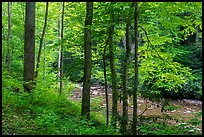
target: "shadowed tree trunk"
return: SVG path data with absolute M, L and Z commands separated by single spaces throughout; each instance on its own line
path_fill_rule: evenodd
M 60 60 L 61 54 L 61 47 L 59 44 L 58 53 L 58 74 L 57 72 L 58 76 L 58 84 L 60 88 L 60 65 L 61 61 L 60 63 L 61 58 Z M 60 42 L 60 20 L 58 17 L 58 42 Z
M 35 54 L 35 2 L 26 2 L 26 8 L 25 25 L 25 31 L 24 48 L 24 80 L 26 83 L 24 85 L 24 91 L 30 92 L 34 87 L 33 88 L 34 74 Z
M 106 103 L 106 109 L 107 123 L 106 121 L 108 127 L 109 121 L 109 113 L 108 98 L 108 94 L 107 89 L 108 91 L 107 87 L 108 89 L 107 81 L 106 66 L 106 60 L 107 56 L 106 58 L 106 52 L 107 46 L 113 31 L 114 27 L 112 27 L 109 32 L 108 39 L 107 37 L 105 48 L 104 46 L 103 59 L 104 74 L 105 88 Z
M 106 70 L 106 56 L 105 58 L 106 52 L 105 54 L 106 48 L 107 47 L 106 45 L 104 49 L 103 60 L 104 74 L 105 88 L 106 103 L 106 123 L 108 127 L 109 121 L 109 112 L 108 99 L 108 94 L 107 90 L 108 86 L 107 83 Z
M 61 49 L 60 53 L 61 51 L 60 56 L 60 96 L 62 92 L 62 87 L 63 87 L 62 83 L 63 75 L 63 45 L 61 45 Z M 62 20 L 61 24 L 62 22 L 61 27 L 62 25 L 61 30 L 61 39 L 63 39 L 64 24 L 64 8 L 65 2 L 63 2 L 62 15 Z
M 111 34 L 109 43 L 110 47 L 109 45 L 110 61 L 110 68 L 111 72 L 112 86 L 112 123 L 115 128 L 116 126 L 118 113 L 117 110 L 117 102 L 118 98 L 117 85 L 116 77 L 117 77 L 115 69 L 114 56 L 114 48 L 113 41 L 113 37 Z
M 90 95 L 91 77 L 92 60 L 91 55 L 91 29 L 87 27 L 90 27 L 92 23 L 93 11 L 93 2 L 87 2 L 86 5 L 86 18 L 85 23 L 84 40 L 84 54 L 85 58 L 84 63 L 84 76 L 83 83 L 82 100 L 82 108 L 81 115 L 84 116 L 89 119 L 90 117 Z
M 47 22 L 48 10 L 48 2 L 46 2 L 46 8 L 45 19 L 44 26 L 42 34 L 40 41 L 40 44 L 38 54 L 37 63 L 36 67 L 35 78 L 39 77 L 38 76 L 38 70 L 39 72 L 38 68 L 39 69 L 40 58 L 42 49 L 43 41 L 46 29 Z
M 121 129 L 122 133 L 124 133 L 125 134 L 127 130 L 128 113 L 128 101 L 127 103 L 128 95 L 127 83 L 128 81 L 128 68 L 129 60 L 131 52 L 131 46 L 130 48 L 131 40 L 131 34 L 130 29 L 131 31 L 130 27 L 131 23 L 130 25 L 130 19 L 126 25 L 126 53 L 123 66 L 123 113 L 122 120 Z
M 117 104 L 118 98 L 117 81 L 117 77 L 115 67 L 114 57 L 115 58 L 114 52 L 115 48 L 113 42 L 113 38 L 114 26 L 112 23 L 111 28 L 113 32 L 112 31 L 112 35 L 110 35 L 109 46 L 110 62 L 111 77 L 112 81 L 112 125 L 115 129 L 116 128 L 116 124 L 118 119 Z M 115 20 L 114 19 L 114 14 L 113 11 L 111 14 L 112 22 L 113 24 Z M 114 4 L 112 1 L 111 4 Z M 113 8 L 112 6 L 111 8 Z
M 61 45 L 59 45 L 58 50 L 58 84 L 60 88 L 60 67 L 61 61 L 60 63 L 61 57 Z M 60 41 L 60 16 L 58 16 L 58 44 Z
M 44 39 L 44 68 L 43 75 L 43 79 L 46 80 L 46 41 Z
M 7 60 L 6 58 L 7 62 L 6 61 L 7 65 L 7 68 L 9 76 L 11 73 L 11 47 L 10 43 L 11 35 L 11 11 L 10 6 L 11 8 L 11 2 L 8 2 L 8 47 Z
M 106 53 L 107 43 L 104 48 L 103 59 L 104 74 L 105 88 L 106 103 L 106 123 L 108 127 L 109 121 L 109 113 L 108 98 L 108 94 L 107 89 L 108 91 L 107 87 L 108 88 L 107 82 L 106 71 Z
M 135 57 L 134 55 L 135 62 L 135 66 L 134 71 L 135 75 L 134 84 L 133 99 L 133 123 L 132 127 L 133 133 L 135 136 L 137 133 L 137 128 L 136 130 L 137 122 L 137 95 L 138 79 L 138 4 L 139 3 L 135 2 L 135 9 L 134 14 L 135 18 L 134 16 L 135 22 Z
M 4 51 L 2 47 L 2 67 L 3 65 L 2 69 L 2 73 L 5 67 L 7 70 L 7 61 L 6 63 L 7 59 L 7 52 Z M 2 7 L 4 7 L 4 9 L 2 9 L 2 16 L 6 16 L 7 12 L 7 4 L 5 1 L 3 4 L 2 2 Z M 6 34 L 6 29 L 2 29 L 2 40 Z

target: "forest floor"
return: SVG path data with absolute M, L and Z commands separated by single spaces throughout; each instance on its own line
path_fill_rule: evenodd
M 119 128 L 113 129 L 110 125 L 107 129 L 106 122 L 106 106 L 104 88 L 100 86 L 91 87 L 91 120 L 87 121 L 81 118 L 81 104 L 82 86 L 72 89 L 61 97 L 59 95 L 55 90 L 46 90 L 38 89 L 31 95 L 22 91 L 21 93 L 11 92 L 5 85 L 2 91 L 2 134 L 5 135 L 120 135 Z M 137 131 L 138 135 L 202 135 L 202 102 L 197 100 L 181 99 L 183 100 L 171 100 L 171 103 L 174 108 L 169 111 L 161 113 L 160 106 L 157 107 L 156 103 L 146 100 L 140 97 L 137 98 L 138 106 L 138 122 Z M 132 127 L 129 127 L 132 119 L 133 103 L 130 96 L 128 102 L 129 105 L 128 110 L 129 114 L 128 129 L 128 133 Z M 111 89 L 108 89 L 109 108 L 110 118 L 111 116 L 112 96 Z M 118 102 L 118 111 L 121 116 L 122 113 L 122 102 Z M 149 108 L 143 113 L 146 106 Z
M 202 132 L 202 115 L 196 116 L 198 113 L 202 113 L 202 101 L 189 99 L 175 99 L 170 100 L 170 104 L 175 108 L 174 110 L 165 112 L 161 112 L 161 108 L 157 103 L 153 102 L 152 102 L 141 97 L 137 97 L 138 109 L 138 115 L 141 115 L 145 117 L 157 117 L 159 121 L 160 120 L 164 120 L 168 115 L 168 117 L 165 121 L 170 125 L 180 125 L 182 124 L 186 126 L 186 127 L 194 125 L 189 123 L 197 122 L 196 126 L 192 126 L 195 128 L 192 130 L 195 130 L 199 132 Z M 106 115 L 106 106 L 105 97 L 104 86 L 92 86 L 91 89 L 91 111 L 94 111 Z M 82 88 L 80 85 L 80 87 L 74 90 L 71 94 L 71 99 L 79 101 L 81 101 L 82 92 Z M 132 119 L 133 109 L 133 101 L 132 97 L 128 97 L 128 111 L 130 121 Z M 112 93 L 110 87 L 108 90 L 109 109 L 109 113 L 111 113 L 112 99 Z M 122 102 L 118 101 L 118 111 L 121 115 L 122 113 Z M 146 107 L 149 108 L 145 111 L 144 111 Z

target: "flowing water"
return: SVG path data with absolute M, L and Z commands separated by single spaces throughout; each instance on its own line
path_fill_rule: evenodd
M 159 103 L 152 102 L 141 97 L 137 97 L 138 112 L 137 110 L 138 115 L 147 116 L 145 117 L 152 116 L 165 116 L 166 114 L 173 117 L 173 119 L 166 121 L 170 124 L 182 124 L 187 123 L 193 120 L 197 121 L 198 122 L 200 121 L 201 123 L 195 127 L 195 130 L 202 132 L 202 119 L 202 115 L 195 117 L 196 116 L 198 112 L 202 112 L 202 101 L 189 99 L 178 99 L 170 100 L 170 104 L 176 108 L 178 109 L 164 112 L 161 112 L 161 107 L 157 104 Z M 105 96 L 104 87 L 102 86 L 94 86 L 96 87 L 91 87 L 91 111 L 96 111 L 100 113 L 106 114 L 106 107 Z M 75 89 L 72 94 L 71 99 L 78 100 L 80 100 L 82 95 L 82 87 L 78 87 L 80 88 Z M 128 102 L 128 111 L 130 121 L 132 119 L 133 109 L 133 104 L 132 97 L 129 97 Z M 111 89 L 108 89 L 108 92 L 109 108 L 111 114 L 112 98 L 112 94 Z M 118 101 L 118 111 L 121 115 L 122 113 L 122 102 Z M 145 110 L 144 112 L 145 108 L 147 108 L 146 111 Z

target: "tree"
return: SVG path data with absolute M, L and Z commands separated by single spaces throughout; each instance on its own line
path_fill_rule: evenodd
M 44 39 L 44 64 L 43 75 L 43 79 L 46 80 L 46 41 Z
M 7 63 L 6 65 L 7 61 L 6 63 L 7 57 L 7 52 L 6 50 L 6 55 L 4 51 L 5 48 L 3 47 L 4 37 L 2 37 L 2 66 L 6 66 L 7 68 Z M 7 3 L 5 2 L 4 1 L 4 6 L 2 2 L 2 7 L 4 7 L 2 10 L 2 17 L 6 17 L 4 16 L 6 16 L 6 12 L 7 8 L 6 10 Z M 6 32 L 3 26 L 2 27 L 2 36 L 5 36 Z M 5 20 L 2 18 L 2 25 L 5 23 L 3 21 Z M 7 41 L 7 45 L 5 46 L 8 46 L 8 38 Z M 4 67 L 2 67 L 2 72 L 4 69 Z
M 143 5 L 140 9 L 140 24 L 142 24 L 142 27 L 140 26 L 145 35 L 144 40 L 147 41 L 139 50 L 140 52 L 141 50 L 145 53 L 141 56 L 139 71 L 139 81 L 141 84 L 140 89 L 142 97 L 148 98 L 155 101 L 160 102 L 162 97 L 164 93 L 177 92 L 187 80 L 192 80 L 192 78 L 188 67 L 184 67 L 179 63 L 176 60 L 183 51 L 178 51 L 178 47 L 180 47 L 182 43 L 181 42 L 195 31 L 194 23 L 200 26 L 200 21 L 198 20 L 195 21 L 195 15 L 200 12 L 194 11 L 198 6 L 198 9 L 203 6 L 200 5 L 192 6 L 196 8 L 189 8 L 196 3 L 176 3 L 143 3 Z M 149 11 L 148 13 L 143 12 L 147 7 Z M 192 12 L 194 14 L 188 14 Z M 152 25 L 145 24 L 147 23 Z
M 106 123 L 108 127 L 109 121 L 109 113 L 108 98 L 108 89 L 107 80 L 106 65 L 106 52 L 107 44 L 109 39 L 107 39 L 106 46 L 105 44 L 103 55 L 103 63 L 104 75 L 105 89 L 106 103 Z
M 127 128 L 126 130 L 126 128 L 128 119 L 128 101 L 127 103 L 128 97 L 128 89 L 127 85 L 128 79 L 128 68 L 129 60 L 131 52 L 131 27 L 130 29 L 131 25 L 130 14 L 132 12 L 129 12 L 129 15 L 128 20 L 126 26 L 126 52 L 123 65 L 123 114 L 122 118 L 121 129 L 122 133 L 126 133 Z
M 29 92 L 33 89 L 34 73 L 35 55 L 35 2 L 26 2 L 26 8 L 25 25 L 25 31 L 24 48 L 24 80 L 26 83 L 24 85 L 24 90 L 28 92 Z
M 7 68 L 9 76 L 11 73 L 11 47 L 10 43 L 11 35 L 11 11 L 10 6 L 11 8 L 11 2 L 8 2 L 8 49 L 7 60 L 6 58 L 7 62 Z
M 59 44 L 58 51 L 58 79 L 59 81 L 58 84 L 60 88 L 60 67 L 61 61 L 60 63 L 61 59 L 61 47 Z M 58 17 L 58 42 L 60 42 L 60 14 Z M 59 3 L 59 5 L 60 5 L 60 4 Z
M 38 54 L 37 62 L 36 69 L 35 78 L 39 77 L 38 76 L 39 66 L 41 54 L 42 49 L 43 41 L 45 34 L 47 23 L 48 9 L 48 2 L 46 2 L 46 8 L 45 19 L 44 26 L 41 38 L 40 40 L 40 44 Z
M 135 62 L 134 71 L 135 75 L 134 84 L 133 99 L 133 124 L 132 126 L 133 134 L 135 134 L 136 136 L 137 132 L 136 128 L 137 124 L 137 96 L 138 80 L 138 4 L 139 3 L 135 2 L 135 9 L 134 14 L 135 18 L 134 16 L 135 21 L 134 19 L 135 33 L 135 53 L 134 58 Z
M 106 66 L 106 53 L 107 43 L 104 48 L 103 59 L 104 74 L 105 89 L 106 103 L 106 121 L 107 119 L 106 123 L 108 127 L 109 121 L 109 112 L 108 97 L 108 88 L 107 81 Z
M 62 92 L 62 86 L 63 72 L 63 45 L 61 45 L 61 47 L 60 51 L 61 49 L 60 54 L 60 64 L 59 62 L 60 66 L 60 96 Z M 63 2 L 62 15 L 62 20 L 61 24 L 62 22 L 61 33 L 61 39 L 63 39 L 64 35 L 63 36 L 64 28 L 64 6 L 65 2 Z
M 83 83 L 82 100 L 82 109 L 81 114 L 82 116 L 86 116 L 89 120 L 90 116 L 90 95 L 91 77 L 91 71 L 92 65 L 91 60 L 92 62 L 91 55 L 91 28 L 90 28 L 92 23 L 93 11 L 93 2 L 87 2 L 86 5 L 86 18 L 85 22 L 84 39 L 84 57 L 85 55 L 84 62 L 84 76 Z
M 110 27 L 108 38 L 107 38 L 103 53 L 103 65 L 104 69 L 103 67 L 104 71 L 104 75 L 105 89 L 106 103 L 106 110 L 107 122 L 107 126 L 109 123 L 109 112 L 108 97 L 108 90 L 107 77 L 106 70 L 107 72 L 106 67 L 106 57 L 107 59 L 106 52 L 107 46 L 108 44 L 114 29 L 114 25 L 111 29 Z
M 114 57 L 115 59 L 114 50 L 113 37 L 114 27 L 115 27 L 112 23 L 111 25 L 110 27 L 112 31 L 112 35 L 110 35 L 109 46 L 110 62 L 111 77 L 112 81 L 112 123 L 113 127 L 116 127 L 117 119 L 118 119 L 117 104 L 118 98 L 117 83 L 117 77 L 115 67 Z M 113 24 L 114 22 L 114 14 L 113 12 L 111 14 L 112 22 Z M 113 4 L 115 3 L 111 2 L 111 8 L 113 8 Z
M 111 74 L 112 84 L 112 123 L 115 128 L 116 126 L 117 118 L 118 114 L 117 109 L 117 102 L 118 98 L 117 87 L 116 75 L 117 77 L 116 73 L 114 59 L 115 58 L 114 53 L 113 37 L 111 34 L 110 38 L 109 45 L 110 63 Z

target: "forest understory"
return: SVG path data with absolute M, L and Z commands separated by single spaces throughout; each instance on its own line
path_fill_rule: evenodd
M 189 133 L 196 131 L 199 133 L 202 133 L 202 114 L 198 117 L 196 117 L 196 115 L 202 112 L 202 102 L 201 100 L 191 99 L 170 99 L 170 104 L 169 104 L 172 108 L 164 112 L 161 112 L 161 104 L 149 100 L 138 96 L 137 100 L 138 108 L 137 112 L 139 116 L 138 120 L 142 119 L 145 121 L 141 121 L 147 124 L 155 123 L 156 122 L 160 123 L 164 122 L 165 123 L 169 126 L 174 125 L 174 126 L 178 125 L 182 125 L 186 128 L 190 128 Z M 104 86 L 98 85 L 94 85 L 96 86 L 91 86 L 90 90 L 91 96 L 91 111 L 101 113 L 105 118 L 106 114 L 105 91 Z M 72 95 L 67 99 L 71 99 L 74 100 L 78 102 L 81 102 L 82 92 L 82 88 L 83 87 L 79 86 L 84 84 L 78 84 L 78 85 L 70 94 Z M 128 102 L 128 112 L 129 122 L 130 124 L 132 120 L 132 116 L 133 106 L 132 97 L 129 97 Z M 109 105 L 112 106 L 112 89 L 108 87 L 108 99 Z M 122 102 L 118 101 L 118 111 L 121 116 L 122 116 Z M 199 124 L 195 126 L 193 122 L 195 122 L 199 123 Z M 111 107 L 110 108 L 110 114 L 111 112 Z M 140 130 L 140 128 L 137 129 Z

